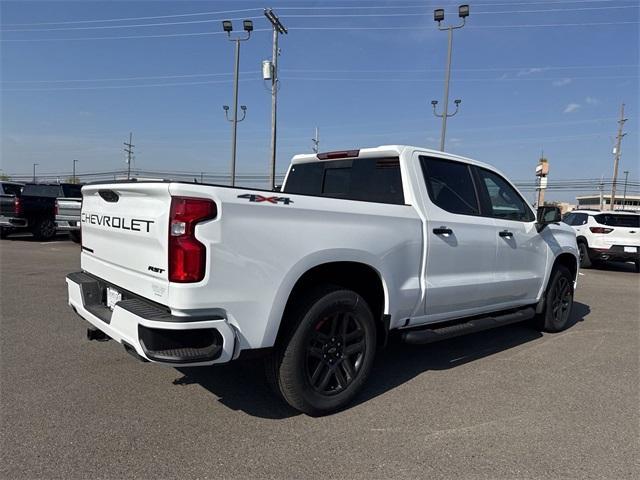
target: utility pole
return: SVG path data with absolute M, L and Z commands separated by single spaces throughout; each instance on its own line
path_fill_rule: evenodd
M 622 138 L 627 134 L 622 132 L 624 123 L 628 120 L 624 118 L 624 110 L 625 104 L 623 103 L 620 110 L 620 119 L 618 122 L 618 132 L 616 138 L 616 145 L 614 149 L 614 170 L 612 183 L 611 198 L 610 210 L 615 210 L 615 199 L 617 178 L 619 162 L 621 154 L 621 144 Z
M 249 39 L 253 30 L 253 22 L 250 20 L 243 20 L 243 28 L 247 36 L 232 38 L 231 34 L 233 27 L 231 20 L 223 20 L 223 31 L 227 33 L 229 41 L 235 42 L 235 57 L 234 80 L 234 111 L 232 120 L 229 118 L 228 113 L 229 107 L 225 105 L 223 107 L 227 120 L 233 124 L 232 131 L 231 171 L 231 186 L 235 186 L 236 166 L 237 136 L 237 124 L 245 119 L 246 113 L 246 106 L 242 105 L 241 108 L 243 112 L 242 118 L 238 120 L 238 92 L 240 52 L 240 43 Z
M 76 176 L 76 163 L 79 161 L 75 159 L 73 161 L 73 172 L 72 181 L 74 184 L 77 183 Z
M 623 209 L 625 208 L 626 204 L 626 200 L 627 184 L 629 171 L 626 170 L 622 172 L 625 174 L 624 190 L 623 197 Z
M 603 192 L 604 190 L 603 175 L 601 175 L 601 178 L 599 186 L 599 190 L 600 194 L 599 195 L 599 210 L 603 210 L 604 206 L 604 196 Z
M 271 190 L 275 189 L 276 151 L 277 153 L 277 94 L 279 86 L 278 73 L 278 58 L 280 54 L 278 46 L 278 39 L 280 34 L 288 34 L 287 30 L 282 24 L 277 16 L 272 9 L 264 9 L 264 16 L 269 20 L 272 25 L 273 31 L 272 50 L 271 73 L 271 93 L 272 101 L 271 124 L 271 154 L 269 174 L 269 179 Z
M 317 127 L 315 127 L 315 135 L 313 139 L 312 138 L 313 145 L 312 149 L 314 153 L 318 153 L 319 151 L 319 146 L 320 142 L 319 135 L 319 128 Z
M 449 94 L 449 89 L 451 69 L 453 30 L 465 27 L 466 19 L 469 15 L 469 5 L 460 5 L 458 8 L 458 15 L 462 20 L 462 24 L 447 26 L 442 26 L 441 23 L 444 19 L 444 9 L 438 9 L 434 10 L 434 19 L 438 24 L 439 31 L 448 31 L 448 43 L 447 64 L 445 74 L 445 81 L 443 105 L 443 113 L 439 115 L 436 111 L 437 101 L 432 99 L 432 103 L 434 116 L 442 118 L 442 123 L 440 147 L 440 151 L 444 151 L 446 134 L 447 119 L 457 114 L 461 100 L 457 98 L 454 102 L 456 106 L 456 111 L 452 114 L 448 114 Z
M 37 163 L 33 163 L 33 183 L 36 183 L 36 166 L 40 165 Z
M 125 148 L 124 150 L 127 155 L 127 180 L 129 180 L 131 176 L 131 164 L 133 156 L 133 147 L 136 146 L 132 144 L 132 132 L 130 132 L 129 138 L 129 142 L 124 142 Z

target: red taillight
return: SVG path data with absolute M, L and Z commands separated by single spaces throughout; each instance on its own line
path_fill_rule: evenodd
M 197 282 L 204 278 L 206 269 L 206 247 L 195 238 L 195 226 L 200 222 L 215 218 L 217 213 L 216 204 L 211 200 L 198 198 L 178 197 L 172 197 L 169 226 L 169 281 L 182 283 Z
M 592 233 L 601 234 L 607 234 L 614 230 L 612 228 L 596 227 L 589 227 L 589 228 Z
M 15 197 L 14 200 L 14 211 L 15 215 L 19 216 L 22 215 L 22 205 L 19 197 Z
M 57 216 L 59 215 L 59 205 L 58 200 L 55 201 L 54 210 L 54 215 Z

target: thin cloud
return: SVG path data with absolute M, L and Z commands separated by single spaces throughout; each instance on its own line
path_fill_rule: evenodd
M 596 105 L 600 104 L 600 100 L 594 97 L 588 96 L 585 98 L 585 102 L 590 105 Z
M 569 103 L 565 108 L 563 112 L 563 113 L 567 114 L 572 113 L 576 111 L 581 108 L 581 105 L 576 103 Z
M 563 78 L 561 79 L 556 80 L 551 84 L 556 87 L 562 87 L 568 85 L 572 83 L 572 79 L 570 78 Z
M 531 67 L 533 68 L 524 69 L 519 71 L 516 75 L 516 76 L 521 77 L 543 72 L 547 69 L 544 68 L 538 67 Z

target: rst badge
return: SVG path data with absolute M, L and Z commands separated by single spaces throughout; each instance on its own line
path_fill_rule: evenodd
M 281 197 L 273 196 L 267 197 L 262 195 L 256 194 L 242 194 L 244 195 L 238 195 L 237 199 L 238 198 L 247 199 L 251 202 L 261 203 L 264 202 L 275 204 L 282 203 L 280 204 L 288 205 L 294 202 L 290 198 L 286 197 Z

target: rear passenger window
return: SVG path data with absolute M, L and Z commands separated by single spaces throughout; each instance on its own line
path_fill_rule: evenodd
M 572 225 L 578 226 L 585 225 L 588 221 L 588 215 L 583 213 L 576 213 L 573 221 Z
M 477 215 L 479 211 L 478 202 L 469 166 L 463 163 L 441 159 L 420 156 L 420 160 L 427 185 L 430 200 L 439 207 L 451 213 L 470 215 Z
M 404 197 L 399 159 L 395 157 L 371 158 L 323 161 L 295 164 L 290 171 L 283 192 L 374 202 L 394 204 L 404 204 Z

